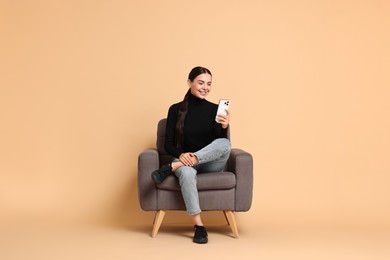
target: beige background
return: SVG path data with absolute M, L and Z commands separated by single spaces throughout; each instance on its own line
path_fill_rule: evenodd
M 255 181 L 253 207 L 249 212 L 237 214 L 239 227 L 279 225 L 322 225 L 389 226 L 390 212 L 390 122 L 389 118 L 390 108 L 390 4 L 387 0 L 353 1 L 281 1 L 149 1 L 3 1 L 0 5 L 0 123 L 0 224 L 30 222 L 121 224 L 151 224 L 153 214 L 141 210 L 138 204 L 136 182 L 138 153 L 154 145 L 157 120 L 166 116 L 169 105 L 182 99 L 189 70 L 196 65 L 207 66 L 213 73 L 213 88 L 208 100 L 216 102 L 221 98 L 231 98 L 233 146 L 242 148 L 252 153 L 255 161 Z M 171 213 L 166 222 L 183 223 L 189 220 L 184 213 Z M 213 221 L 213 214 L 205 214 L 206 220 Z

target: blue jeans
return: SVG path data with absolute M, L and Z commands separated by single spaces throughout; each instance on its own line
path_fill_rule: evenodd
M 199 163 L 194 166 L 181 166 L 175 171 L 175 175 L 178 177 L 183 197 L 186 207 L 188 214 L 193 215 L 199 214 L 201 211 L 199 204 L 199 197 L 197 187 L 197 174 L 207 172 L 222 172 L 230 155 L 231 148 L 231 144 L 229 140 L 225 138 L 219 138 L 200 150 L 194 153 L 198 159 Z M 174 161 L 179 161 L 179 159 L 175 159 Z

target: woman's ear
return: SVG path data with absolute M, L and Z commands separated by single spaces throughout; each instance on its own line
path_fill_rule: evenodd
M 189 88 L 191 88 L 191 80 L 189 78 L 187 82 Z

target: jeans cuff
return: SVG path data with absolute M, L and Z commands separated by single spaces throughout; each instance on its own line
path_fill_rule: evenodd
M 191 212 L 187 211 L 187 214 L 190 215 L 196 215 L 202 212 L 200 209 L 199 211 L 195 212 Z

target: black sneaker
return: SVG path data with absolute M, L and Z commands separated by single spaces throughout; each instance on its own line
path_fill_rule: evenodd
M 193 241 L 194 243 L 203 244 L 207 243 L 208 241 L 208 235 L 206 230 L 204 226 L 200 226 L 196 225 L 194 226 L 195 230 Z
M 168 175 L 173 174 L 172 169 L 172 167 L 168 164 L 166 165 L 164 165 L 159 169 L 153 172 L 151 176 L 155 183 L 159 184 L 163 182 Z

